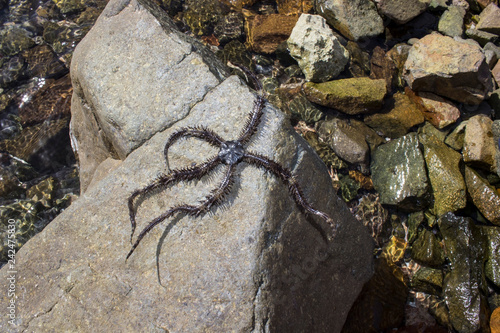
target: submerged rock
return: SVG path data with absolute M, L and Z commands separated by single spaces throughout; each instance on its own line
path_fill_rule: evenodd
M 416 133 L 410 133 L 400 138 L 380 146 L 372 153 L 371 172 L 375 189 L 380 193 L 380 203 L 385 204 L 394 205 L 404 209 L 413 210 L 417 210 L 428 205 L 427 191 L 428 193 L 428 179 L 426 173 L 424 158 L 420 149 Z
M 457 101 L 469 104 L 479 104 L 493 88 L 490 71 L 483 52 L 480 46 L 470 41 L 441 35 L 436 32 L 425 36 L 411 47 L 405 66 L 405 79 L 412 90 L 433 92 Z
M 322 82 L 330 80 L 336 77 L 342 71 L 349 60 L 349 52 L 342 46 L 333 32 L 328 26 L 324 18 L 318 15 L 302 14 L 296 24 L 287 42 L 288 47 L 291 55 L 298 63 L 305 75 L 307 81 Z
M 109 157 L 117 141 L 114 130 L 134 128 L 138 130 L 121 132 L 124 146 L 130 149 L 121 160 L 107 158 L 94 173 L 88 169 L 86 177 L 94 180 L 79 198 L 16 254 L 16 269 L 23 274 L 15 286 L 19 290 L 15 325 L 7 328 L 14 331 L 140 331 L 161 330 L 174 332 L 231 331 L 317 331 L 340 332 L 350 307 L 372 271 L 372 240 L 364 228 L 335 194 L 326 168 L 309 147 L 293 130 L 282 113 L 267 103 L 261 123 L 249 144 L 251 150 L 270 157 L 293 171 L 311 204 L 333 216 L 340 226 L 337 238 L 327 245 L 318 230 L 311 225 L 290 196 L 288 188 L 272 175 L 259 168 L 243 164 L 236 166 L 234 185 L 225 198 L 225 205 L 199 217 L 178 216 L 159 225 L 146 236 L 130 258 L 124 260 L 130 248 L 130 225 L 127 200 L 132 192 L 151 183 L 165 170 L 164 145 L 171 134 L 183 127 L 205 125 L 227 139 L 237 138 L 257 97 L 236 76 L 226 77 L 212 54 L 173 27 L 173 22 L 152 2 L 111 0 L 89 35 L 89 40 L 77 47 L 72 73 L 75 85 L 73 129 L 82 131 L 72 137 L 80 156 L 101 149 Z M 182 203 L 193 204 L 216 187 L 222 176 L 220 167 L 202 181 L 184 182 L 146 196 L 137 209 L 138 231 L 173 205 Z M 171 168 L 180 168 L 203 162 L 218 152 L 207 143 L 191 138 L 176 143 L 169 151 Z M 6 267 L 0 271 L 0 288 L 8 288 Z M 116 108 L 123 114 L 119 124 L 108 123 Z M 4 292 L 0 298 L 0 305 L 5 308 L 10 300 Z M 138 147 L 132 134 L 144 136 Z M 126 40 L 127 50 L 113 44 Z M 192 80 L 201 85 L 186 90 Z M 171 125 L 159 125 L 170 115 Z M 84 121 L 93 121 L 96 127 L 85 127 Z
M 247 31 L 247 42 L 249 46 L 253 51 L 261 53 L 271 53 L 275 52 L 280 44 L 286 41 L 289 37 L 298 20 L 298 16 L 296 15 L 268 14 L 270 15 L 257 15 L 247 21 L 246 27 Z

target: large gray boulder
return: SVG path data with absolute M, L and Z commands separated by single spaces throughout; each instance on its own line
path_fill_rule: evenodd
M 235 182 L 223 205 L 200 217 L 177 216 L 164 222 L 147 235 L 129 259 L 124 260 L 131 247 L 127 199 L 133 191 L 153 182 L 165 169 L 163 147 L 170 134 L 185 126 L 206 125 L 226 139 L 237 138 L 256 97 L 236 76 L 226 77 L 222 65 L 201 47 L 174 29 L 168 19 L 151 2 L 145 0 L 111 1 L 75 53 L 72 76 L 76 85 L 72 124 L 73 142 L 89 182 L 81 197 L 16 253 L 16 307 L 14 325 L 0 321 L 2 332 L 268 332 L 340 332 L 350 307 L 372 272 L 372 242 L 367 232 L 335 194 L 325 166 L 311 149 L 293 130 L 284 114 L 267 103 L 262 121 L 247 148 L 274 159 L 291 170 L 303 188 L 305 197 L 316 207 L 331 215 L 340 228 L 333 242 L 327 243 L 311 222 L 327 228 L 321 220 L 306 216 L 298 209 L 287 188 L 273 174 L 243 163 L 237 166 Z M 189 183 L 184 182 L 146 196 L 139 206 L 137 218 L 139 230 L 170 207 L 180 203 L 195 204 L 217 186 L 222 176 L 222 166 L 209 177 Z M 202 162 L 217 153 L 216 149 L 197 139 L 178 141 L 170 150 L 170 167 L 179 168 Z M 10 267 L 0 269 L 0 288 L 8 291 Z M 0 306 L 6 309 L 11 299 L 6 291 L 0 297 Z M 113 42 L 127 40 L 128 53 Z M 98 69 L 101 80 L 94 80 L 90 71 Z M 93 163 L 85 166 L 81 156 L 86 154 Z M 163 49 L 164 55 L 146 60 L 159 52 L 157 48 Z M 134 77 L 150 87 L 139 87 Z M 114 116 L 122 122 L 118 125 L 109 120 Z M 176 57 L 180 48 L 186 56 Z M 148 63 L 149 67 L 138 67 L 138 63 Z

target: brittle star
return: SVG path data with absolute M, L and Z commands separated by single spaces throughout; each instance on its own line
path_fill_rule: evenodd
M 190 167 L 172 170 L 156 179 L 153 183 L 132 193 L 128 200 L 129 214 L 132 228 L 131 242 L 136 228 L 136 214 L 134 204 L 136 198 L 142 195 L 146 195 L 152 191 L 167 187 L 178 182 L 200 179 L 222 164 L 226 166 L 223 179 L 217 188 L 213 189 L 198 205 L 181 204 L 173 207 L 154 219 L 141 231 L 126 258 L 128 259 L 137 247 L 145 235 L 164 220 L 177 214 L 183 214 L 197 217 L 208 212 L 213 207 L 222 204 L 225 197 L 230 191 L 234 181 L 236 166 L 241 162 L 256 166 L 272 173 L 288 186 L 290 192 L 297 205 L 302 212 L 311 214 L 321 217 L 330 228 L 329 232 L 322 232 L 322 236 L 329 241 L 333 238 L 336 232 L 336 225 L 331 217 L 325 213 L 312 207 L 305 198 L 300 186 L 290 170 L 269 158 L 258 153 L 246 150 L 245 146 L 256 131 L 263 115 L 265 100 L 262 96 L 258 95 L 252 111 L 248 116 L 247 122 L 238 138 L 233 141 L 226 141 L 213 131 L 203 126 L 181 128 L 169 137 L 164 148 L 164 156 L 168 166 L 168 151 L 172 144 L 181 138 L 192 137 L 201 139 L 213 146 L 219 148 L 218 154 L 203 163 Z M 246 74 L 251 76 L 256 87 L 260 92 L 262 88 L 258 79 L 245 69 Z M 310 222 L 314 227 L 318 228 L 314 223 Z

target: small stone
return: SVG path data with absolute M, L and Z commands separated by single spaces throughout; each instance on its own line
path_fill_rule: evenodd
M 410 128 L 421 123 L 425 120 L 423 115 L 414 103 L 409 99 L 407 95 L 398 92 L 393 96 L 395 105 L 386 112 L 375 113 L 364 118 L 365 123 L 376 131 L 381 133 L 385 136 L 392 138 L 397 138 L 407 134 Z
M 371 59 L 371 63 L 370 78 L 375 79 L 385 79 L 386 81 L 388 91 L 392 90 L 393 79 L 396 75 L 396 65 L 392 59 L 388 56 L 386 54 L 378 45 L 373 51 Z
M 387 54 L 394 62 L 396 66 L 397 70 L 395 84 L 399 87 L 403 87 L 407 85 L 403 77 L 404 69 L 404 65 L 407 59 L 409 52 L 411 48 L 411 45 L 402 43 L 396 44 L 393 48 L 388 51 Z
M 498 42 L 499 38 L 499 36 L 498 35 L 483 31 L 479 30 L 474 27 L 470 27 L 465 32 L 467 37 L 472 39 L 479 43 L 479 44 L 483 46 L 490 42 L 494 43 Z
M 0 56 L 4 56 L 7 57 L 15 55 L 36 45 L 32 38 L 29 37 L 27 31 L 23 29 L 18 27 L 13 26 L 5 28 L 0 31 Z
M 445 259 L 444 253 L 441 245 L 435 234 L 424 227 L 418 234 L 417 238 L 414 242 L 412 246 L 411 255 L 412 259 L 424 265 L 432 267 L 440 267 L 444 263 Z
M 351 115 L 368 113 L 380 109 L 383 104 L 383 100 L 387 91 L 385 80 L 380 79 L 374 80 L 365 77 L 355 78 L 343 79 L 319 83 L 308 82 L 304 84 L 303 88 L 306 95 L 309 100 L 315 103 L 332 108 L 337 109 L 343 112 Z
M 491 315 L 490 320 L 490 327 L 491 333 L 500 333 L 500 307 L 499 307 L 495 309 Z
M 464 162 L 476 165 L 477 166 L 489 171 L 496 171 L 496 165 L 495 156 L 496 150 L 492 130 L 492 121 L 489 117 L 480 114 L 470 118 L 468 121 L 465 132 L 463 155 Z
M 456 126 L 454 130 L 446 137 L 445 142 L 446 144 L 457 151 L 461 151 L 463 147 L 465 135 L 465 131 L 467 123 L 467 121 L 463 121 L 457 126 Z
M 320 82 L 324 82 L 332 79 L 342 72 L 349 59 L 349 53 L 340 43 L 328 26 L 325 19 L 318 15 L 302 14 L 296 24 L 287 42 L 291 55 L 298 63 L 305 75 L 307 81 Z
M 252 50 L 259 53 L 271 53 L 275 52 L 279 45 L 288 39 L 298 19 L 297 15 L 268 14 L 270 15 L 257 15 L 247 21 L 246 29 L 247 35 L 247 42 Z
M 349 67 L 348 65 L 349 71 L 353 77 L 365 77 L 370 75 L 370 54 L 362 49 L 356 42 L 352 41 L 348 41 L 345 47 L 349 52 L 350 56 Z
M 457 121 L 460 117 L 460 110 L 450 101 L 432 93 L 426 92 L 414 93 L 411 89 L 407 88 L 404 90 L 409 97 L 418 107 L 427 121 L 434 125 L 436 128 L 441 129 Z
M 377 11 L 375 4 L 369 0 L 317 0 L 315 3 L 315 9 L 317 13 L 324 17 L 330 25 L 344 36 L 352 40 L 357 41 L 362 39 L 376 36 L 384 32 L 384 27 L 383 22 Z
M 82 11 L 86 9 L 86 3 L 82 0 L 54 0 L 54 2 L 59 9 L 60 9 L 61 13 L 65 14 L 77 12 Z
M 500 59 L 500 47 L 495 45 L 494 43 L 490 42 L 489 42 L 485 45 L 484 44 L 483 49 L 486 53 L 486 51 L 493 51 L 495 54 L 497 59 Z
M 500 62 L 497 62 L 497 63 L 492 70 L 492 73 L 493 77 L 497 83 L 497 85 L 500 85 Z
M 439 21 L 438 26 L 438 31 L 445 35 L 452 37 L 462 37 L 463 33 L 463 22 L 466 12 L 464 8 L 459 6 L 454 6 L 452 5 L 443 13 Z
M 385 204 L 393 205 L 410 210 L 418 210 L 425 207 L 428 203 L 427 193 L 429 184 L 423 155 L 419 147 L 419 143 L 416 133 L 410 133 L 398 139 L 389 142 L 380 146 L 372 153 L 371 172 L 375 189 L 380 193 L 380 203 Z
M 411 20 L 425 11 L 428 5 L 429 1 L 423 0 L 408 0 L 404 1 L 394 0 L 381 0 L 377 2 L 377 5 L 380 13 L 393 20 L 399 24 L 403 24 Z
M 495 188 L 490 185 L 487 180 L 482 177 L 470 167 L 465 167 L 465 179 L 468 192 L 470 195 L 474 204 L 487 220 L 494 224 L 500 226 L 500 195 L 496 192 Z
M 476 27 L 479 30 L 498 35 L 500 35 L 500 8 L 496 5 L 494 3 L 490 3 L 480 14 L 479 21 Z
M 320 138 L 329 145 L 338 156 L 349 163 L 355 163 L 366 164 L 368 161 L 369 148 L 364 136 L 359 133 L 345 121 L 337 118 L 330 120 L 321 122 L 318 131 Z
M 440 141 L 429 140 L 424 143 L 424 154 L 427 166 L 428 174 L 433 191 L 434 201 L 433 214 L 438 217 L 448 212 L 454 212 L 465 207 L 466 203 L 466 187 L 460 169 L 461 154 L 441 143 Z
M 490 71 L 483 52 L 479 45 L 469 41 L 458 38 L 453 38 L 435 33 L 428 35 L 421 39 L 411 48 L 405 66 L 405 78 L 412 91 L 428 91 L 460 102 L 476 105 L 480 103 L 493 88 Z
M 496 53 L 492 50 L 486 50 L 484 51 L 486 60 L 491 70 L 497 62 L 498 58 Z M 494 73 L 493 76 L 495 77 Z
M 411 285 L 415 290 L 424 292 L 430 294 L 438 295 L 442 292 L 443 278 L 443 274 L 441 269 L 435 269 L 423 266 L 422 265 L 412 277 L 411 281 Z

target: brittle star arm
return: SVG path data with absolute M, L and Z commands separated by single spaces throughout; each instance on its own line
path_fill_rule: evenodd
M 138 236 L 130 251 L 127 255 L 126 260 L 130 257 L 145 235 L 157 225 L 166 219 L 176 214 L 181 213 L 194 216 L 198 216 L 207 212 L 212 206 L 220 204 L 225 195 L 229 192 L 234 182 L 234 170 L 236 165 L 232 165 L 227 168 L 224 178 L 217 188 L 211 191 L 210 195 L 207 195 L 203 201 L 198 206 L 188 205 L 181 205 L 170 208 L 168 211 L 151 221 L 141 232 Z
M 312 207 L 305 198 L 303 193 L 295 178 L 289 169 L 283 167 L 276 162 L 260 154 L 250 152 L 246 152 L 243 157 L 242 160 L 249 164 L 251 164 L 272 172 L 274 174 L 287 185 L 298 207 L 304 211 L 320 217 L 331 227 L 331 231 L 326 233 L 327 238 L 333 238 L 336 232 L 337 226 L 331 217 L 327 214 Z
M 244 127 L 237 141 L 241 143 L 242 145 L 246 144 L 250 140 L 251 136 L 255 133 L 260 122 L 263 114 L 263 110 L 265 102 L 265 99 L 259 95 L 254 103 L 254 107 L 252 113 L 249 114 L 248 118 Z
M 169 138 L 165 145 L 164 150 L 164 155 L 166 163 L 167 169 L 169 171 L 168 150 L 172 145 L 173 143 L 182 138 L 187 137 L 195 137 L 204 140 L 215 147 L 219 147 L 224 141 L 220 136 L 213 131 L 205 127 L 202 126 L 190 127 L 183 128 L 172 134 Z
M 136 225 L 134 203 L 136 198 L 153 190 L 167 187 L 172 184 L 178 182 L 185 180 L 187 181 L 195 179 L 199 179 L 206 175 L 210 171 L 220 164 L 220 158 L 216 156 L 205 162 L 193 167 L 173 170 L 167 174 L 161 176 L 151 184 L 141 189 L 134 191 L 128 200 L 129 214 L 132 228 L 131 237 L 131 241 L 136 228 Z

